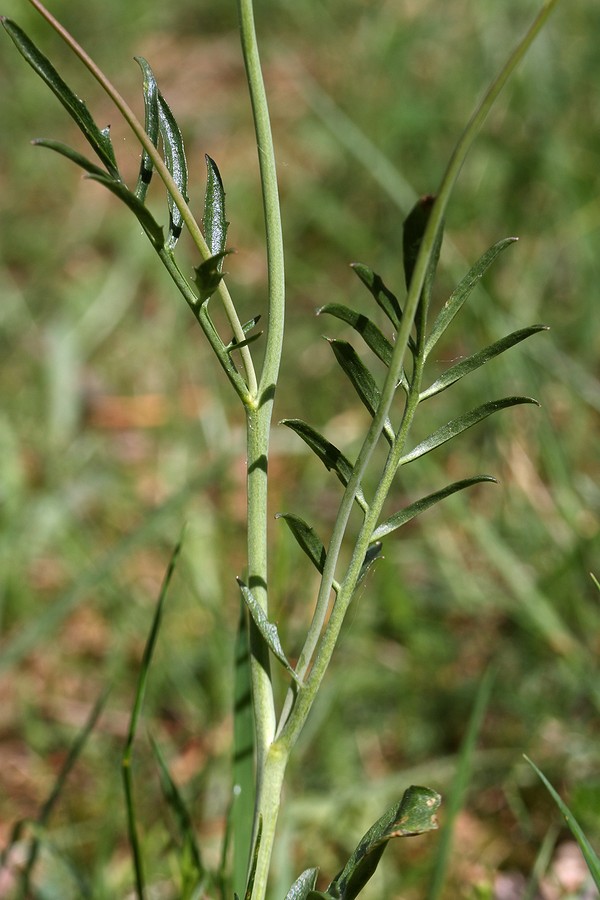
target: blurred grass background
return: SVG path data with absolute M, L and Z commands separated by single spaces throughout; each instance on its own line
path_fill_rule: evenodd
M 422 408 L 419 435 L 481 401 L 513 393 L 533 394 L 542 406 L 505 412 L 406 470 L 389 508 L 479 471 L 499 476 L 501 487 L 483 486 L 434 510 L 393 538 L 350 615 L 337 657 L 291 768 L 275 870 L 277 898 L 303 867 L 317 863 L 331 876 L 366 828 L 412 782 L 448 790 L 479 682 L 490 663 L 497 669 L 492 699 L 478 743 L 466 809 L 459 818 L 447 897 L 488 897 L 497 872 L 529 874 L 548 829 L 561 825 L 548 797 L 521 759 L 526 751 L 561 790 L 593 840 L 599 840 L 599 599 L 588 573 L 598 570 L 598 318 L 600 7 L 586 0 L 559 9 L 502 97 L 464 169 L 450 212 L 436 296 L 439 303 L 487 246 L 510 233 L 521 237 L 486 276 L 433 363 L 432 372 L 518 328 L 541 320 L 552 327 Z M 233 574 L 243 569 L 244 467 L 242 418 L 187 309 L 173 292 L 135 222 L 109 195 L 62 160 L 27 143 L 39 135 L 81 144 L 65 113 L 4 37 L 0 54 L 1 377 L 0 842 L 6 842 L 14 820 L 37 815 L 71 743 L 104 686 L 112 686 L 105 711 L 56 808 L 40 873 L 45 897 L 82 897 L 85 882 L 95 898 L 126 896 L 132 881 L 118 768 L 136 676 L 164 568 L 184 521 L 189 525 L 150 680 L 145 716 L 190 804 L 208 863 L 216 861 L 229 787 L 231 661 L 238 600 Z M 275 418 L 302 416 L 351 454 L 366 423 L 320 335 L 346 336 L 339 323 L 314 318 L 314 308 L 335 300 L 373 312 L 348 262 L 365 261 L 402 294 L 401 223 L 417 195 L 435 190 L 455 141 L 479 96 L 539 6 L 528 0 L 331 1 L 326 4 L 265 0 L 256 10 L 278 155 L 288 259 L 289 326 Z M 140 110 L 141 90 L 134 54 L 147 56 L 185 133 L 195 209 L 202 203 L 205 151 L 217 160 L 226 186 L 230 227 L 229 283 L 244 321 L 264 309 L 265 277 L 257 167 L 233 3 L 181 0 L 174 4 L 58 1 L 51 7 Z M 302 514 L 327 535 L 339 499 L 338 485 L 283 427 L 274 429 L 272 509 Z M 273 522 L 273 612 L 292 656 L 310 614 L 311 576 L 282 524 Z M 109 121 L 125 172 L 135 177 L 138 150 L 92 82 L 23 0 L 5 0 L 2 8 L 35 38 L 103 124 Z M 146 853 L 158 896 L 174 896 L 171 830 L 147 740 L 141 738 L 135 754 Z M 390 849 L 368 897 L 424 897 L 438 838 L 434 835 Z

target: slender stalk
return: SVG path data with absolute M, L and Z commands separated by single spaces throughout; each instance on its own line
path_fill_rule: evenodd
M 252 0 L 238 0 L 241 43 L 251 102 L 257 145 L 265 224 L 268 280 L 268 326 L 264 361 L 260 378 L 256 406 L 247 408 L 248 473 L 247 477 L 248 505 L 248 563 L 249 587 L 266 613 L 268 609 L 268 568 L 267 564 L 268 466 L 269 441 L 274 395 L 280 366 L 284 327 L 285 305 L 285 274 L 282 231 L 275 156 L 268 107 L 257 42 Z M 268 652 L 262 637 L 251 621 L 250 638 L 252 683 L 256 743 L 257 785 L 253 832 L 256 839 L 258 823 L 262 821 L 262 835 L 252 896 L 258 900 L 265 896 L 287 755 L 273 749 L 276 722 Z
M 203 260 L 210 258 L 211 254 L 198 223 L 158 151 L 147 134 L 142 124 L 120 93 L 93 60 L 69 32 L 46 8 L 39 0 L 28 0 L 59 35 L 80 60 L 111 99 L 152 161 L 153 165 L 180 212 L 191 237 Z M 241 324 L 225 282 L 221 280 L 216 292 L 222 304 L 236 340 L 240 343 L 246 339 Z M 240 349 L 249 390 L 254 397 L 257 393 L 257 385 L 253 362 L 247 346 Z
M 313 656 L 317 652 L 306 687 L 298 696 L 290 689 L 278 728 L 278 739 L 289 748 L 295 741 L 303 726 L 331 657 L 372 532 L 376 525 L 402 453 L 401 443 L 397 440 L 388 458 L 383 476 L 362 527 L 348 571 L 335 600 L 327 627 L 323 631 L 340 551 L 355 498 L 373 451 L 382 433 L 404 364 L 410 334 L 417 311 L 420 297 L 451 194 L 469 150 L 500 92 L 520 62 L 559 0 L 547 0 L 530 27 L 484 95 L 458 141 L 445 173 L 425 231 L 414 270 L 402 320 L 389 369 L 382 391 L 380 404 L 373 419 L 341 501 L 331 538 L 320 586 L 315 613 L 296 669 L 302 679 L 310 667 Z M 414 410 L 410 417 L 404 417 L 404 423 L 409 426 Z

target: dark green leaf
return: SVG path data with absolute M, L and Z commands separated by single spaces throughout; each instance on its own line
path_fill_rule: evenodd
M 188 199 L 187 189 L 188 185 L 188 170 L 182 134 L 171 110 L 159 90 L 158 93 L 158 107 L 159 129 L 163 145 L 165 163 L 186 203 Z M 170 217 L 169 237 L 167 243 L 169 249 L 173 249 L 181 233 L 183 225 L 183 218 L 172 196 L 168 194 L 168 201 Z
M 600 858 L 589 842 L 581 827 L 570 810 L 549 781 L 535 764 L 526 756 L 524 757 L 538 775 L 553 798 L 564 818 L 568 827 L 578 843 L 596 887 L 600 890 Z
M 232 874 L 234 887 L 243 892 L 245 885 L 248 861 L 250 857 L 255 791 L 254 768 L 255 734 L 253 711 L 248 628 L 248 618 L 243 600 L 240 600 L 240 615 L 235 650 L 234 712 L 233 719 L 234 748 L 233 759 L 233 796 L 230 816 L 231 836 L 233 840 L 233 851 Z M 223 860 L 227 859 L 226 847 L 224 847 Z
M 370 545 L 365 555 L 357 581 L 357 585 L 361 583 L 376 560 L 381 558 L 382 545 L 381 541 L 377 540 Z
M 156 221 L 148 209 L 122 181 L 116 181 L 110 176 L 104 173 L 100 174 L 93 173 L 87 176 L 92 180 L 99 182 L 123 201 L 133 212 L 156 249 L 160 250 L 164 245 L 164 236 L 162 227 Z
M 247 585 L 245 585 L 239 578 L 237 579 L 243 599 L 247 607 L 258 630 L 273 654 L 292 676 L 298 685 L 302 687 L 302 682 L 289 662 L 283 650 L 276 625 L 268 620 L 267 616 Z
M 145 130 L 153 145 L 157 146 L 159 130 L 158 88 L 154 74 L 148 62 L 140 55 L 134 58 L 138 62 L 143 74 L 143 90 L 145 113 Z M 142 149 L 140 168 L 137 184 L 134 193 L 143 202 L 153 174 L 153 163 L 146 150 Z
M 309 425 L 301 420 L 295 419 L 284 419 L 280 423 L 291 429 L 300 436 L 319 458 L 328 470 L 333 470 L 344 486 L 348 484 L 353 470 L 353 466 L 337 447 L 328 441 L 318 432 Z M 359 490 L 356 497 L 358 503 L 366 512 L 367 506 L 363 493 Z
M 420 399 L 423 400 L 441 392 L 449 387 L 460 379 L 474 371 L 516 344 L 541 331 L 548 330 L 548 326 L 539 324 L 513 332 L 484 349 L 468 357 L 444 372 L 434 383 L 421 393 Z
M 150 736 L 152 749 L 158 766 L 161 786 L 165 798 L 173 814 L 179 830 L 182 846 L 180 853 L 181 865 L 185 864 L 185 871 L 182 871 L 183 891 L 184 895 L 206 878 L 206 872 L 203 865 L 191 817 L 179 789 L 173 779 L 161 750 L 155 740 Z
M 362 402 L 373 417 L 375 415 L 381 400 L 381 393 L 373 377 L 352 346 L 348 342 L 337 340 L 329 340 L 330 344 L 338 362 L 348 377 Z M 394 432 L 391 422 L 387 419 L 384 426 L 383 432 L 391 447 L 394 441 Z
M 36 146 L 44 147 L 53 150 L 58 153 L 67 158 L 82 168 L 91 175 L 99 176 L 100 180 L 107 178 L 107 172 L 89 160 L 79 152 L 61 142 L 49 139 L 35 139 L 32 143 Z
M 490 415 L 502 409 L 522 404 L 529 404 L 540 405 L 533 398 L 516 396 L 488 402 L 451 421 L 438 429 L 406 455 L 401 458 L 399 465 L 403 465 L 426 454 L 479 422 Z
M 111 176 L 116 179 L 120 177 L 108 129 L 100 129 L 94 121 L 85 103 L 68 87 L 54 67 L 16 23 L 3 17 L 2 24 L 23 56 L 52 91 L 73 119 L 97 154 Z
M 223 258 L 231 252 L 226 250 L 204 261 L 194 269 L 195 275 L 194 279 L 199 292 L 199 298 L 202 304 L 209 299 L 217 289 L 223 277 L 222 268 Z
M 405 220 L 403 227 L 403 259 L 406 285 L 409 289 L 412 276 L 423 238 L 435 199 L 434 195 L 426 195 L 419 199 Z M 438 263 L 436 258 L 435 265 Z
M 204 217 L 203 223 L 206 242 L 213 255 L 221 254 L 225 250 L 228 225 L 225 216 L 225 194 L 220 174 L 217 165 L 207 154 L 205 157 L 207 169 L 207 184 L 205 196 Z
M 237 341 L 233 339 L 227 344 L 225 348 L 228 352 L 232 352 L 240 349 L 253 343 L 261 337 L 264 331 L 260 331 L 255 334 L 250 336 L 242 341 Z
M 411 504 L 389 518 L 376 528 L 372 536 L 373 541 L 382 538 L 403 525 L 431 507 L 452 494 L 479 483 L 486 482 L 497 483 L 497 479 L 487 475 L 480 475 L 452 483 L 439 491 L 430 494 Z
M 332 315 L 352 326 L 363 338 L 368 346 L 387 367 L 390 365 L 393 351 L 393 347 L 377 326 L 366 316 L 358 313 L 343 305 L 331 303 L 324 306 L 317 310 L 318 315 L 325 313 Z
M 326 559 L 326 551 L 322 542 L 312 527 L 301 518 L 293 514 L 287 513 L 278 513 L 274 518 L 281 518 L 285 521 L 300 547 L 308 557 L 320 573 L 322 574 Z M 337 591 L 337 585 L 334 586 Z
M 386 286 L 383 282 L 380 276 L 368 267 L 359 263 L 354 263 L 350 266 L 363 283 L 368 289 L 377 303 L 389 319 L 396 330 L 400 328 L 400 322 L 402 318 L 402 313 L 399 302 L 395 296 Z M 414 343 L 411 348 L 414 349 Z
M 405 792 L 401 801 L 385 813 L 369 830 L 363 837 L 345 867 L 329 886 L 325 895 L 340 900 L 354 900 L 372 876 L 390 839 L 417 835 L 438 828 L 438 823 L 435 814 L 442 800 L 439 794 L 428 788 L 412 786 Z
M 425 350 L 425 357 L 429 354 L 435 344 L 447 328 L 468 298 L 479 281 L 495 259 L 504 249 L 518 239 L 514 237 L 509 237 L 494 244 L 473 266 L 459 284 L 438 315 L 426 343 Z
M 304 871 L 293 884 L 286 895 L 285 900 L 306 900 L 315 886 L 318 874 L 318 868 L 311 868 Z

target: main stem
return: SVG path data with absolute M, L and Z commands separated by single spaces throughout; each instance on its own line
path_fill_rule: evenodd
M 247 489 L 248 493 L 248 567 L 249 587 L 264 611 L 268 612 L 267 527 L 268 519 L 268 463 L 269 441 L 274 395 L 279 371 L 283 340 L 285 305 L 285 276 L 282 231 L 275 159 L 268 107 L 257 43 L 252 0 L 238 0 L 241 41 L 256 135 L 265 224 L 268 278 L 268 325 L 264 360 L 255 402 L 246 406 L 248 461 Z M 287 758 L 273 743 L 276 723 L 268 648 L 252 620 L 250 626 L 251 673 L 256 742 L 256 801 L 253 828 L 253 841 L 255 843 L 260 823 L 262 830 L 252 893 L 253 900 L 263 900 L 266 894 L 271 856 L 280 804 L 281 791 Z

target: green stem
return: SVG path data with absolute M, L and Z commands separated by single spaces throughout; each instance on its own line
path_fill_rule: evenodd
M 81 61 L 111 99 L 152 161 L 153 165 L 180 212 L 191 237 L 203 260 L 209 259 L 212 255 L 207 245 L 199 225 L 157 149 L 150 139 L 141 123 L 129 105 L 107 77 L 75 39 L 45 7 L 40 0 L 28 0 L 58 34 Z M 230 295 L 223 280 L 215 292 L 220 299 L 233 332 L 236 342 L 245 341 L 245 335 Z M 257 381 L 251 356 L 247 345 L 240 350 L 249 390 L 254 397 L 257 393 Z
M 482 98 L 455 147 L 444 176 L 425 231 L 411 281 L 405 309 L 387 376 L 382 391 L 380 403 L 361 449 L 342 499 L 332 534 L 320 586 L 315 613 L 297 667 L 299 677 L 304 677 L 316 652 L 310 676 L 303 691 L 297 696 L 290 690 L 279 724 L 278 739 L 289 749 L 301 731 L 333 652 L 372 531 L 375 527 L 401 455 L 398 441 L 391 453 L 371 507 L 367 512 L 349 569 L 335 600 L 327 626 L 323 631 L 342 543 L 356 496 L 371 456 L 383 430 L 403 367 L 410 335 L 427 273 L 443 223 L 449 199 L 468 152 L 499 94 L 551 13 L 558 0 L 547 0 L 530 27 Z M 403 418 L 407 425 L 412 421 L 412 414 Z
M 268 106 L 257 43 L 252 0 L 238 0 L 241 42 L 256 134 L 265 225 L 268 279 L 268 326 L 264 361 L 260 378 L 256 404 L 247 410 L 248 475 L 248 579 L 251 590 L 264 611 L 268 611 L 267 524 L 268 508 L 268 452 L 274 395 L 281 361 L 285 311 L 285 275 L 282 230 L 275 158 Z M 257 794 L 253 831 L 256 838 L 259 820 L 262 822 L 262 834 L 252 897 L 261 900 L 265 895 L 280 800 L 281 786 L 287 758 L 272 749 L 276 722 L 268 652 L 263 638 L 251 621 L 250 637 L 253 705 L 256 737 Z

